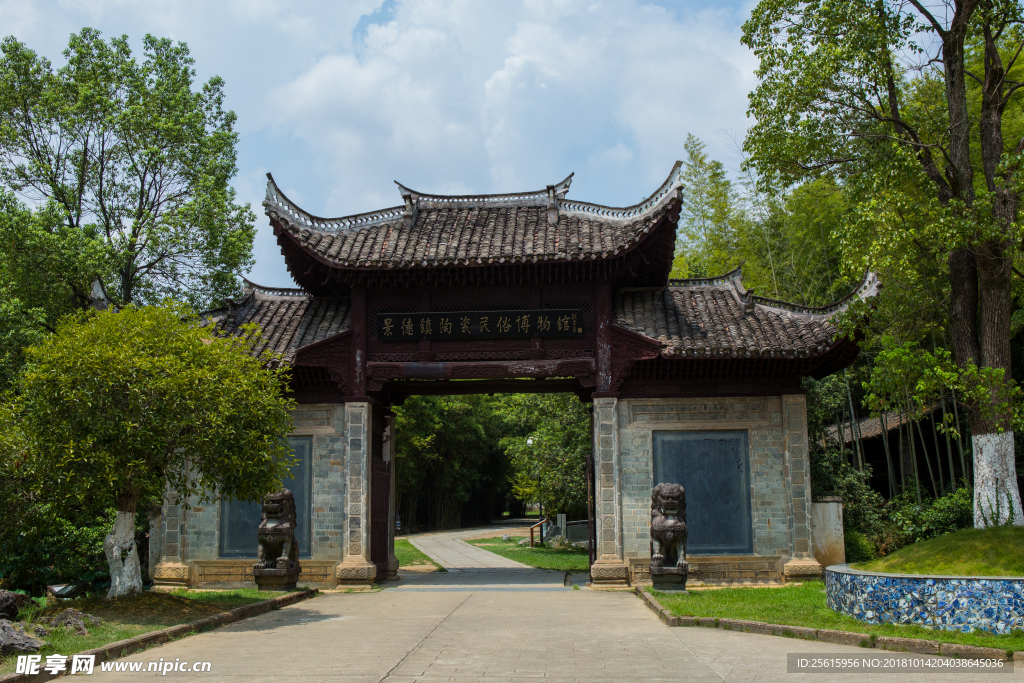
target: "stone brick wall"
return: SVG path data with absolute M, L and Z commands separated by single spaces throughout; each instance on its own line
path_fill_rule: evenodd
M 810 499 L 806 450 L 806 421 L 803 395 L 779 397 L 751 397 L 648 399 L 620 399 L 615 407 L 617 414 L 616 431 L 620 477 L 621 514 L 620 541 L 624 558 L 649 558 L 650 496 L 653 483 L 652 431 L 657 430 L 746 430 L 748 434 L 754 553 L 761 556 L 792 555 L 807 546 L 810 535 L 807 503 Z
M 343 405 L 328 404 L 324 405 L 303 405 L 293 412 L 294 436 L 312 436 L 312 493 L 313 509 L 311 517 L 312 531 L 311 555 L 313 560 L 328 560 L 340 562 L 343 556 L 343 537 L 346 518 L 344 465 L 345 457 L 345 413 Z
M 292 414 L 294 429 L 293 436 L 312 438 L 312 541 L 311 548 L 312 560 L 340 562 L 343 558 L 343 540 L 347 516 L 345 502 L 346 483 L 345 470 L 346 447 L 345 432 L 345 408 L 342 404 L 300 405 Z M 186 562 L 214 560 L 219 558 L 220 502 L 199 504 L 196 499 L 191 499 L 191 510 L 184 511 L 177 505 L 165 504 L 157 522 L 159 527 L 153 537 L 160 540 L 161 546 L 157 553 L 160 558 L 179 559 Z
M 190 501 L 191 508 L 183 513 L 184 529 L 183 560 L 204 560 L 215 559 L 219 556 L 220 502 L 198 504 L 198 499 L 193 497 Z

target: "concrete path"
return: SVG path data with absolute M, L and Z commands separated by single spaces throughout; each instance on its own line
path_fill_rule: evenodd
M 492 569 L 530 569 L 527 565 L 510 560 L 467 543 L 462 539 L 477 537 L 481 534 L 481 529 L 470 529 L 418 535 L 407 537 L 413 545 L 436 562 L 450 571 Z
M 424 574 L 400 572 L 401 580 L 397 586 L 387 590 L 424 592 L 437 591 L 471 592 L 480 591 L 521 592 L 572 590 L 570 586 L 564 586 L 565 572 L 540 570 L 505 558 L 467 543 L 464 539 L 478 537 L 490 530 L 477 528 L 425 534 L 408 537 L 411 543 L 448 571 Z
M 133 655 L 121 661 L 149 663 L 159 661 L 212 662 L 212 671 L 202 674 L 172 672 L 157 678 L 210 683 L 399 683 L 453 681 L 460 683 L 505 683 L 532 681 L 551 683 L 605 683 L 832 681 L 843 683 L 985 681 L 989 683 L 1024 682 L 1022 672 L 1010 674 L 787 674 L 787 653 L 852 656 L 887 656 L 881 651 L 712 629 L 667 627 L 631 593 L 567 589 L 561 585 L 561 573 L 514 567 L 475 566 L 482 560 L 470 552 L 465 560 L 448 556 L 458 571 L 438 572 L 372 593 L 333 593 Z M 99 681 L 151 680 L 154 673 L 97 673 L 88 679 Z M 438 539 L 439 553 L 466 552 L 458 543 Z

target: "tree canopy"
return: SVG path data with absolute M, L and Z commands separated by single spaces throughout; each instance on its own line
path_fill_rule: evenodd
M 847 269 L 878 268 L 889 281 L 888 305 L 903 312 L 928 305 L 936 328 L 949 331 L 949 345 L 963 378 L 976 378 L 983 391 L 964 403 L 970 414 L 975 466 L 976 524 L 983 526 L 989 521 L 1024 523 L 1014 467 L 1014 412 L 1009 409 L 1014 261 L 1019 255 L 1018 213 L 1021 190 L 1018 173 L 1024 147 L 1020 119 L 1021 6 L 1014 0 L 970 0 L 950 4 L 938 15 L 921 2 L 858 1 L 842 3 L 796 0 L 761 0 L 744 27 L 744 41 L 757 55 L 759 84 L 750 96 L 750 113 L 755 119 L 744 145 L 763 189 L 786 187 L 813 178 L 827 177 L 842 186 L 855 215 L 841 231 Z M 1001 502 L 1000 515 L 992 506 Z
M 61 278 L 82 305 L 87 299 L 90 276 L 102 275 L 117 303 L 156 303 L 170 295 L 200 308 L 240 293 L 236 275 L 251 266 L 255 216 L 247 204 L 238 204 L 229 180 L 237 173 L 235 113 L 223 110 L 224 82 L 216 76 L 194 91 L 195 66 L 186 45 L 148 35 L 143 39 L 143 60 L 133 57 L 126 35 L 103 41 L 98 31 L 87 28 L 72 36 L 64 53 L 66 63 L 58 68 L 9 35 L 0 45 L 0 181 L 43 213 L 41 229 L 71 245 L 92 241 L 102 257 L 100 264 L 90 260 L 80 265 L 94 267 L 84 289 L 81 278 Z
M 292 462 L 285 436 L 292 430 L 289 412 L 294 402 L 284 397 L 285 377 L 281 371 L 263 368 L 268 356 L 251 354 L 259 335 L 252 329 L 243 337 L 217 338 L 181 305 L 169 304 L 158 307 L 128 307 L 118 312 L 82 313 L 66 318 L 40 345 L 27 348 L 30 363 L 22 378 L 16 407 L 29 443 L 26 467 L 41 476 L 37 479 L 49 500 L 67 505 L 112 504 L 119 514 L 109 541 L 129 555 L 135 552 L 131 531 L 138 501 L 145 494 L 162 496 L 168 486 L 183 503 L 222 495 L 243 500 L 258 500 L 278 487 Z M 112 595 L 141 588 L 136 556 L 135 576 L 120 570 L 121 555 L 105 546 L 111 566 Z

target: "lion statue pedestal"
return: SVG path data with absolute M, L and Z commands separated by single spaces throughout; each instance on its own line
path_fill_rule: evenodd
M 681 485 L 672 483 L 660 483 L 652 491 L 650 545 L 651 558 L 650 565 L 650 573 L 653 585 L 658 590 L 685 591 L 688 574 L 688 564 L 685 559 L 687 534 L 685 492 Z
M 266 496 L 263 503 L 261 521 L 257 530 L 258 550 L 257 560 L 253 569 L 254 578 L 259 590 L 294 590 L 301 571 L 299 560 L 299 549 L 295 538 L 296 510 L 293 493 L 287 489 Z

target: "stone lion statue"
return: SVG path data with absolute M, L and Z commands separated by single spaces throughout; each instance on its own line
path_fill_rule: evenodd
M 688 572 L 688 564 L 685 559 L 687 535 L 685 490 L 681 485 L 673 483 L 660 483 L 652 491 L 650 544 L 651 556 L 651 574 L 681 574 L 685 576 Z
M 296 507 L 293 493 L 288 488 L 264 497 L 261 521 L 257 530 L 258 550 L 254 570 L 280 569 L 299 571 L 299 549 L 295 538 L 296 518 Z

